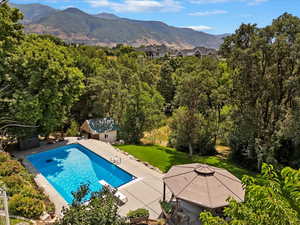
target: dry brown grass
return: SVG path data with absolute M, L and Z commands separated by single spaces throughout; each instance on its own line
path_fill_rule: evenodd
M 163 126 L 163 127 L 156 129 L 155 129 L 150 132 L 145 132 L 144 134 L 144 138 L 140 140 L 144 144 L 149 144 L 156 145 L 167 146 L 168 142 L 168 140 L 170 133 L 170 128 L 167 126 Z
M 221 157 L 227 158 L 229 155 L 231 150 L 230 147 L 221 145 L 216 145 L 216 150 L 219 154 Z

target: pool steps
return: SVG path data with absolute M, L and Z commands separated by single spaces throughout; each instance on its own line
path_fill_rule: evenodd
M 99 183 L 103 186 L 107 187 L 110 191 L 114 192 L 115 190 L 114 196 L 116 197 L 124 204 L 128 201 L 127 197 L 122 193 L 118 190 L 113 187 L 108 183 L 104 180 L 100 180 Z

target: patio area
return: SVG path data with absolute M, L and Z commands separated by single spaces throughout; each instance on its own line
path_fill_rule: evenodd
M 128 202 L 120 207 L 119 213 L 122 215 L 126 215 L 129 210 L 134 210 L 138 208 L 144 208 L 149 210 L 151 220 L 152 219 L 157 219 L 161 214 L 161 209 L 159 201 L 163 199 L 163 174 L 147 166 L 143 162 L 138 162 L 135 158 L 120 151 L 109 144 L 96 140 L 91 139 L 79 140 L 76 138 L 66 138 L 65 141 L 59 143 L 48 145 L 44 145 L 38 148 L 24 151 L 17 151 L 12 153 L 19 159 L 23 159 L 23 163 L 27 168 L 31 172 L 35 175 L 35 181 L 44 191 L 55 205 L 57 215 L 59 215 L 63 206 L 67 206 L 67 203 L 45 178 L 44 176 L 39 173 L 25 157 L 28 155 L 49 150 L 57 147 L 74 143 L 79 143 L 104 158 L 111 161 L 112 158 L 116 158 L 121 159 L 118 166 L 138 178 L 135 180 L 118 188 L 128 199 Z M 171 193 L 167 191 L 166 196 L 167 200 L 171 198 Z

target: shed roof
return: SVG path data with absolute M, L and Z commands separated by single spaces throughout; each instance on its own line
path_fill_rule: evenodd
M 80 128 L 92 134 L 96 134 L 108 132 L 117 130 L 118 128 L 114 120 L 114 119 L 108 117 L 108 118 L 86 120 L 84 123 Z

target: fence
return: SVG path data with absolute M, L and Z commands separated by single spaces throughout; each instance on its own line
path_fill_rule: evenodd
M 2 189 L 0 187 L 0 225 L 10 225 L 9 218 L 8 207 L 7 200 L 8 202 L 6 192 Z

